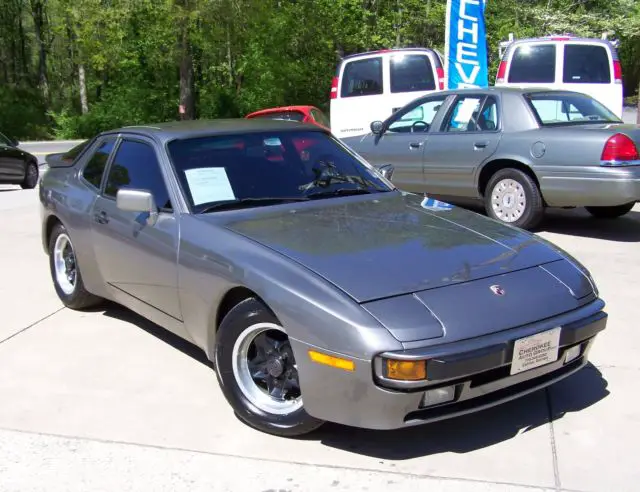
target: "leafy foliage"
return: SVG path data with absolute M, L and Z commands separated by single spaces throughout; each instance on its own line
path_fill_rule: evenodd
M 0 128 L 17 137 L 88 137 L 98 131 L 120 125 L 170 120 L 185 117 L 178 110 L 183 101 L 191 101 L 199 118 L 236 117 L 261 108 L 285 104 L 313 104 L 327 110 L 330 83 L 339 57 L 350 53 L 394 46 L 429 46 L 443 51 L 446 0 L 4 0 L 0 15 Z M 605 31 L 621 40 L 620 54 L 625 76 L 625 96 L 634 97 L 640 80 L 640 3 L 636 0 L 488 0 L 486 16 L 491 74 L 497 70 L 498 43 L 512 32 L 518 37 L 563 33 L 599 37 Z

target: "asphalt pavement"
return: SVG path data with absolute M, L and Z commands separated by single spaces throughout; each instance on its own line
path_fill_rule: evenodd
M 63 308 L 52 287 L 47 259 L 41 248 L 37 191 L 0 185 L 0 257 L 4 258 L 0 337 L 0 491 L 240 491 L 244 492 L 349 490 L 354 491 L 517 491 L 548 490 L 621 492 L 637 490 L 640 479 L 636 443 L 640 441 L 640 412 L 636 378 L 640 375 L 639 289 L 633 285 L 640 276 L 640 205 L 626 217 L 611 222 L 592 220 L 584 211 L 553 211 L 539 234 L 571 252 L 591 270 L 608 305 L 609 328 L 598 337 L 591 355 L 592 365 L 552 387 L 507 404 L 469 416 L 401 431 L 376 432 L 331 425 L 304 439 L 281 439 L 252 430 L 237 420 L 219 390 L 214 373 L 199 350 L 121 307 L 109 305 L 102 309 L 78 312 Z

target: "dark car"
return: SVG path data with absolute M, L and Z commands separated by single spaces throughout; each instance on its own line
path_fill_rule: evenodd
M 392 429 L 430 422 L 490 407 L 552 384 L 584 367 L 595 338 L 607 325 L 605 306 L 588 271 L 568 254 L 537 236 L 480 215 L 399 189 L 318 125 L 261 119 L 180 122 L 125 128 L 100 133 L 73 162 L 57 161 L 43 176 L 40 190 L 42 245 L 48 255 L 53 287 L 66 307 L 83 310 L 107 299 L 122 304 L 201 348 L 212 362 L 225 397 L 241 420 L 263 431 L 288 436 L 307 433 L 328 421 L 366 428 Z
M 0 184 L 15 184 L 20 186 L 25 189 L 32 189 L 37 185 L 39 174 L 39 170 L 37 158 L 31 154 L 19 148 L 17 141 L 0 133 Z

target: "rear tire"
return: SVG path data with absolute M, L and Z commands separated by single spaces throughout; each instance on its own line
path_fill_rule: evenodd
M 25 177 L 23 181 L 20 185 L 23 189 L 31 189 L 35 188 L 38 182 L 39 173 L 39 169 L 37 163 L 29 162 L 26 167 Z
M 294 355 L 286 334 L 274 314 L 261 302 L 255 298 L 250 298 L 233 307 L 222 321 L 216 337 L 215 362 L 217 378 L 224 395 L 239 419 L 248 425 L 263 432 L 283 437 L 292 437 L 307 434 L 319 428 L 324 422 L 311 416 L 305 411 L 299 386 Z
M 517 169 L 511 168 L 506 168 L 498 171 L 491 177 L 485 190 L 484 197 L 485 209 L 488 216 L 501 222 L 524 229 L 532 229 L 540 223 L 544 215 L 544 204 L 536 182 L 527 174 Z
M 75 310 L 79 310 L 95 306 L 101 303 L 102 299 L 92 294 L 86 290 L 79 267 L 76 261 L 75 251 L 67 230 L 62 224 L 57 224 L 52 231 L 49 243 L 49 259 L 51 275 L 56 293 L 65 306 Z
M 626 214 L 631 211 L 635 204 L 635 201 L 627 204 L 616 206 L 589 207 L 585 207 L 588 212 L 593 216 L 600 219 L 612 219 L 620 217 Z

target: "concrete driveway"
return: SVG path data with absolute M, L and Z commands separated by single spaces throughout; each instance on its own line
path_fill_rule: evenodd
M 470 416 L 403 431 L 374 432 L 329 425 L 313 436 L 299 440 L 272 437 L 250 429 L 237 420 L 223 398 L 211 369 L 200 351 L 124 309 L 112 306 L 90 312 L 76 312 L 63 308 L 52 289 L 46 257 L 41 249 L 36 191 L 0 185 L 0 253 L 5 271 L 0 286 L 2 317 L 0 323 L 0 491 L 122 491 L 131 490 L 276 492 L 281 491 L 375 490 L 502 491 L 557 490 L 584 491 L 637 491 L 640 475 L 636 445 L 640 440 L 640 414 L 636 377 L 640 376 L 639 288 L 633 286 L 640 273 L 640 206 L 623 219 L 601 223 L 578 211 L 553 213 L 540 234 L 574 254 L 591 270 L 608 305 L 609 327 L 597 340 L 591 357 L 593 365 L 551 388 L 499 407 Z

